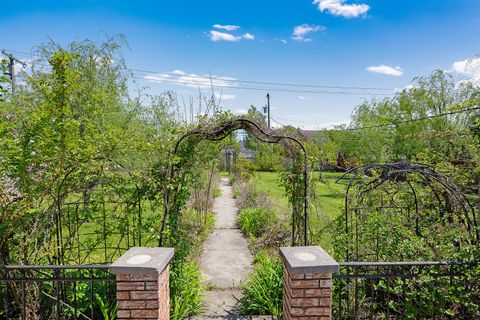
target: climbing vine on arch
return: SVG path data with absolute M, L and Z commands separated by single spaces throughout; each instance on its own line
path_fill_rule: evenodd
M 177 141 L 169 167 L 165 169 L 166 174 L 162 178 L 166 187 L 163 202 L 164 208 L 161 226 L 159 246 L 170 245 L 176 246 L 176 239 L 181 235 L 177 234 L 182 209 L 188 200 L 190 186 L 193 181 L 194 172 L 192 169 L 202 156 L 204 164 L 218 157 L 221 144 L 217 144 L 216 148 L 212 147 L 212 142 L 222 142 L 236 130 L 244 130 L 252 134 L 259 140 L 266 143 L 276 143 L 283 146 L 287 160 L 281 181 L 285 189 L 285 194 L 291 205 L 292 245 L 305 245 L 309 242 L 307 238 L 308 220 L 308 203 L 307 199 L 308 187 L 307 157 L 305 148 L 302 143 L 290 134 L 286 134 L 278 130 L 270 130 L 254 120 L 236 117 L 226 114 L 213 121 L 205 123 L 186 133 Z M 204 142 L 208 143 L 209 149 L 198 150 Z
M 348 180 L 347 184 L 344 214 L 339 218 L 335 237 L 337 257 L 345 261 L 410 261 L 418 259 L 425 260 L 478 260 L 480 239 L 479 218 L 468 198 L 451 179 L 425 164 L 413 162 L 375 163 L 358 167 L 347 172 L 339 181 Z

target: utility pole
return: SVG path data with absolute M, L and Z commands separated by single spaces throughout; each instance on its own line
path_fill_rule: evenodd
M 11 82 L 11 86 L 12 94 L 15 90 L 15 73 L 14 66 L 15 62 L 19 63 L 24 67 L 26 67 L 26 63 L 23 62 L 16 58 L 11 54 L 8 53 L 4 50 L 2 50 L 2 54 L 6 56 L 9 60 L 8 66 L 9 70 L 9 74 Z
M 266 96 L 267 98 L 267 111 L 268 127 L 270 130 L 271 125 L 270 124 L 270 96 L 268 92 Z

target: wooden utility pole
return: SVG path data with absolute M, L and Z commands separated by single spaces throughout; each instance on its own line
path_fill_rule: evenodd
M 2 54 L 6 56 L 9 60 L 8 66 L 9 70 L 9 74 L 11 82 L 11 88 L 12 92 L 14 92 L 16 83 L 15 82 L 15 72 L 14 67 L 15 63 L 19 63 L 24 67 L 26 67 L 26 63 L 23 62 L 16 58 L 11 54 L 8 53 L 4 50 L 2 50 Z
M 268 128 L 270 129 L 271 126 L 270 121 L 270 96 L 268 92 L 266 96 L 267 98 L 267 117 Z

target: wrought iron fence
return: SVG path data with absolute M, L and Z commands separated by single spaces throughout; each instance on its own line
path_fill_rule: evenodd
M 480 266 L 478 261 L 471 262 L 453 261 L 446 262 L 437 261 L 433 262 L 348 262 L 340 263 L 340 272 L 333 275 L 334 281 L 333 311 L 335 319 L 480 319 Z
M 107 265 L 97 265 L 23 266 L 0 266 L 0 295 L 2 299 L 0 303 L 0 319 L 39 320 L 55 319 L 60 320 L 72 319 L 77 320 L 114 319 L 116 312 L 116 288 L 114 275 L 110 274 Z

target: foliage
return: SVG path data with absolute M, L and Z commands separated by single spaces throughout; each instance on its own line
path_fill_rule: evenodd
M 236 167 L 237 173 L 236 178 L 242 180 L 247 180 L 252 177 L 254 170 L 255 170 L 255 166 L 250 160 L 242 158 L 237 158 L 237 162 Z
M 276 222 L 277 218 L 277 214 L 274 210 L 265 208 L 248 208 L 241 210 L 237 217 L 237 222 L 242 231 L 250 238 L 259 237 L 264 231 L 268 226 Z
M 256 170 L 261 171 L 278 171 L 282 169 L 284 161 L 284 156 L 280 146 L 272 144 L 258 144 L 255 148 L 255 166 Z
M 55 318 L 56 314 L 57 296 L 61 302 L 59 311 L 60 319 L 70 319 L 76 317 L 80 318 L 92 315 L 94 319 L 112 320 L 116 318 L 116 305 L 114 280 L 107 270 L 95 269 L 68 269 L 60 270 L 44 269 L 40 273 L 36 270 L 27 269 L 23 270 L 9 270 L 10 277 L 16 278 L 36 279 L 40 281 L 12 282 L 9 286 L 9 300 L 6 294 L 6 285 L 0 286 L 2 297 L 0 301 L 0 315 L 5 319 L 17 319 L 22 309 L 18 308 L 25 301 L 24 311 L 27 319 L 48 319 Z M 56 282 L 49 280 L 58 277 L 71 280 L 59 282 L 63 284 L 57 287 Z M 8 309 L 4 305 L 7 301 L 11 302 Z M 91 281 L 87 279 L 110 279 L 106 280 Z M 75 283 L 72 279 L 78 279 Z
M 7 92 L 7 85 L 6 85 L 9 81 L 9 80 L 7 76 L 9 72 L 8 69 L 8 61 L 5 59 L 1 59 L 0 62 L 0 102 L 4 102 L 4 97 Z
M 2 200 L 2 226 L 0 236 L 0 244 L 5 248 L 8 242 L 12 245 L 19 246 L 18 250 L 11 250 L 11 259 L 19 263 L 33 264 L 58 262 L 64 259 L 58 240 L 54 246 L 55 228 L 48 227 L 54 221 L 66 219 L 61 210 L 64 203 L 74 201 L 83 196 L 87 204 L 94 190 L 103 189 L 103 183 L 107 180 L 116 180 L 118 190 L 121 182 L 129 184 L 128 177 L 118 175 L 118 163 L 126 159 L 125 154 L 136 147 L 131 110 L 134 103 L 127 98 L 123 61 L 118 52 L 118 45 L 113 38 L 100 46 L 88 41 L 71 44 L 69 48 L 63 49 L 52 43 L 38 49 L 39 60 L 35 62 L 30 74 L 24 74 L 15 93 L 8 96 L 0 112 L 1 147 L 3 155 L 0 160 L 0 176 L 2 180 L 2 192 L 6 195 Z M 36 237 L 27 237 L 34 230 Z M 15 252 L 23 252 L 15 257 Z
M 389 279 L 340 279 L 334 282 L 334 297 L 343 296 L 343 300 L 349 299 L 346 296 L 355 294 L 358 300 L 356 314 L 382 319 L 390 315 L 391 318 L 414 319 L 475 319 L 479 317 L 480 293 L 478 282 L 479 270 L 478 266 L 464 270 L 456 270 L 456 266 L 449 266 L 451 273 L 457 273 L 457 276 L 445 276 L 441 277 L 437 275 L 446 273 L 446 266 L 422 268 L 417 266 L 409 270 L 402 270 L 405 275 L 415 274 L 415 277 L 393 277 Z M 340 319 L 340 315 L 353 314 L 353 304 L 334 304 L 334 315 Z
M 170 271 L 170 295 L 171 313 L 170 318 L 173 320 L 180 320 L 190 316 L 199 315 L 201 310 L 201 295 L 205 288 L 204 287 L 198 264 L 191 261 L 189 262 L 183 262 L 173 265 L 173 267 Z
M 266 252 L 260 252 L 255 255 L 255 268 L 244 287 L 243 296 L 240 301 L 241 307 L 241 312 L 244 314 L 267 315 L 273 315 L 279 319 L 282 317 L 283 279 L 283 265 L 277 257 L 270 255 Z
M 104 320 L 112 320 L 116 319 L 117 315 L 117 305 L 116 301 L 112 301 L 108 302 L 109 301 L 104 301 L 105 299 L 97 293 L 95 293 L 95 298 L 100 310 Z
M 166 238 L 165 244 L 176 248 L 175 264 L 181 265 L 195 256 L 213 223 L 212 215 L 207 212 L 212 202 L 216 166 L 206 172 L 203 163 L 213 161 L 222 145 L 215 147 L 208 143 L 200 143 L 194 148 L 180 150 L 193 154 L 192 159 L 188 158 L 187 172 L 179 177 L 179 191 L 173 200 L 180 210 L 163 221 L 165 193 L 175 187 L 170 183 L 169 167 L 182 159 L 173 155 L 175 143 L 190 125 L 179 117 L 178 104 L 174 94 L 168 92 L 159 96 L 142 96 L 131 98 L 127 84 L 129 77 L 121 52 L 123 37 L 117 36 L 100 43 L 90 41 L 74 42 L 63 48 L 53 42 L 37 47 L 32 68 L 18 78 L 18 87 L 15 93 L 6 94 L 0 103 L 0 204 L 0 244 L 2 263 L 27 264 L 45 264 L 99 262 L 111 262 L 136 241 L 136 245 L 157 245 L 162 235 Z M 199 194 L 196 202 L 188 208 L 184 207 L 191 194 Z M 188 290 L 186 284 L 175 291 L 181 301 Z M 198 270 L 188 267 L 186 272 L 199 274 Z M 199 114 L 200 122 L 207 116 Z M 29 299 L 36 299 L 33 292 Z M 199 190 L 206 191 L 201 197 Z
M 339 261 L 479 261 L 479 231 L 474 212 L 458 187 L 447 178 L 429 167 L 418 163 L 395 163 L 393 164 L 373 164 L 358 168 L 352 174 L 346 199 L 347 210 L 337 221 L 334 234 L 334 256 Z M 358 312 L 374 317 L 395 314 L 407 319 L 440 318 L 448 316 L 455 316 L 459 318 L 474 318 L 478 317 L 479 287 L 475 284 L 479 269 L 456 270 L 454 265 L 447 267 L 443 266 L 431 268 L 414 267 L 406 272 L 402 270 L 376 271 L 385 274 L 390 272 L 407 275 L 413 273 L 412 277 L 375 280 L 363 279 L 358 281 L 340 280 L 345 291 L 337 290 L 336 296 L 354 292 L 363 305 Z M 437 276 L 448 271 L 453 274 L 442 277 Z
M 236 203 L 240 210 L 251 208 L 267 208 L 271 207 L 272 203 L 269 198 L 264 192 L 260 192 L 256 187 L 256 185 L 249 180 L 236 180 L 233 186 L 233 193 L 236 200 Z
M 430 167 L 416 163 L 395 163 L 386 165 L 374 164 L 358 168 L 350 181 L 346 205 L 346 214 L 339 218 L 335 236 L 336 258 L 345 261 L 409 261 L 422 260 L 426 261 L 449 260 L 479 260 L 480 229 L 476 221 L 476 216 L 467 199 L 462 195 L 461 190 L 446 177 L 438 173 Z
M 221 194 L 221 190 L 219 188 L 215 187 L 213 190 L 213 197 L 215 197 L 215 198 L 220 196 Z
M 461 171 L 471 171 L 467 174 L 478 180 L 478 144 L 473 143 L 470 129 L 478 111 L 468 109 L 478 106 L 480 95 L 480 88 L 469 83 L 458 84 L 445 72 L 438 70 L 429 76 L 415 78 L 411 86 L 397 93 L 394 97 L 381 100 L 366 101 L 355 109 L 351 123 L 348 127 L 339 127 L 334 130 L 320 132 L 313 143 L 330 151 L 326 154 L 319 152 L 318 156 L 324 161 L 335 162 L 332 157 L 336 150 L 336 165 L 344 168 L 376 162 L 417 161 L 437 166 L 449 166 L 448 170 L 454 174 Z M 443 114 L 461 111 L 450 115 Z

